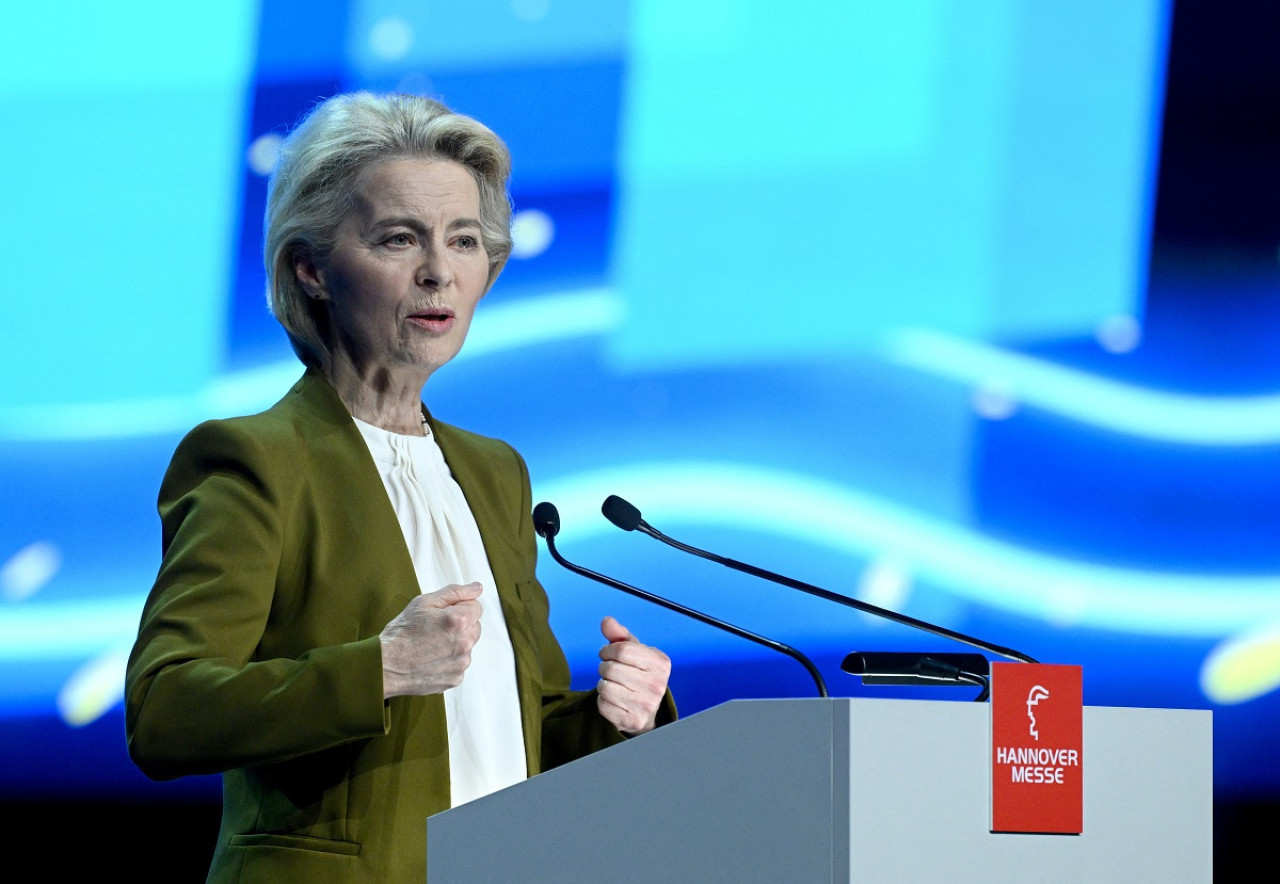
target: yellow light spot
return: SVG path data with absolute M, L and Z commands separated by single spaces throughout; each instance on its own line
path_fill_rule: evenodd
M 1280 625 L 1273 624 L 1265 629 L 1230 638 L 1218 645 L 1205 659 L 1200 676 L 1201 689 L 1207 698 L 1216 703 L 1225 705 L 1242 703 L 1264 695 L 1280 687 Z
M 73 727 L 80 727 L 91 723 L 99 718 L 123 699 L 124 679 L 128 656 L 128 649 L 120 649 L 106 653 L 83 664 L 68 680 L 59 692 L 56 700 L 60 715 L 67 724 Z

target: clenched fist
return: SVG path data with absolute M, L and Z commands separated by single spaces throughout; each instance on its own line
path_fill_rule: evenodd
M 380 633 L 382 651 L 384 699 L 401 695 L 424 695 L 442 692 L 460 684 L 469 665 L 471 651 L 480 635 L 481 604 L 478 599 L 483 587 L 478 582 L 464 585 L 451 584 L 437 591 L 416 596 Z
M 671 668 L 670 660 L 661 650 L 641 643 L 613 617 L 605 617 L 600 629 L 608 642 L 599 653 L 600 658 L 597 706 L 601 714 L 623 733 L 631 735 L 647 732 L 655 727 L 657 712 L 666 691 Z

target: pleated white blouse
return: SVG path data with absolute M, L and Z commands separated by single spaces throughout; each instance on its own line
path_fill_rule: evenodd
M 512 646 L 479 530 L 460 487 L 454 480 L 434 438 L 396 434 L 354 418 L 370 450 L 404 534 L 422 592 L 432 592 L 450 584 L 482 583 L 481 633 L 462 684 L 444 692 L 449 750 L 452 806 L 457 806 L 526 779 L 526 765 Z

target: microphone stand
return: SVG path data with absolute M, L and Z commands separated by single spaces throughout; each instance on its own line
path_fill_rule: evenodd
M 751 632 L 678 603 L 598 573 L 569 561 L 561 555 L 555 545 L 554 538 L 559 529 L 559 517 L 553 505 L 546 503 L 539 503 L 534 512 L 535 530 L 544 540 L 550 554 L 555 561 L 570 571 L 687 616 L 735 635 L 785 654 L 803 665 L 814 681 L 820 697 L 828 697 L 826 685 L 819 671 L 809 658 L 797 650 L 787 645 Z
M 691 546 L 671 538 L 654 528 L 641 518 L 638 509 L 620 497 L 609 496 L 601 510 L 609 520 L 624 530 L 639 530 L 651 537 L 677 549 L 765 580 L 771 581 L 850 608 L 990 652 L 1019 662 L 1036 663 L 1034 659 L 1018 651 L 1004 647 L 852 598 L 831 592 L 825 589 Z

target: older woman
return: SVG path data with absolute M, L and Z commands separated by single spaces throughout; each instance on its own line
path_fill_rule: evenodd
M 127 728 L 131 757 L 152 778 L 223 771 L 224 813 L 210 881 L 424 881 L 425 872 L 425 817 L 645 730 L 674 715 L 666 694 L 669 660 L 606 617 L 598 686 L 591 692 L 570 691 L 567 663 L 548 625 L 548 601 L 537 581 L 529 480 L 524 462 L 509 445 L 440 423 L 421 405 L 425 381 L 460 351 L 477 303 L 497 278 L 510 252 L 507 149 L 489 129 L 426 98 L 354 94 L 323 102 L 285 142 L 270 187 L 265 251 L 273 309 L 307 370 L 281 402 L 260 415 L 201 424 L 181 442 L 159 492 L 164 554 L 127 673 Z

